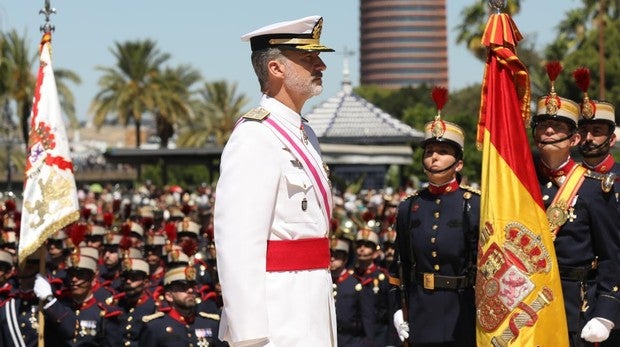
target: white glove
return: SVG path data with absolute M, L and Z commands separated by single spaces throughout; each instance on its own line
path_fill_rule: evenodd
M 611 329 L 614 327 L 614 323 L 609 320 L 599 317 L 595 317 L 589 320 L 582 330 L 581 334 L 581 338 L 589 342 L 600 342 L 604 341 L 609 337 Z
M 44 300 L 50 296 L 52 296 L 52 290 L 51 286 L 47 280 L 40 274 L 37 274 L 36 277 L 33 290 L 35 294 L 40 300 Z
M 397 311 L 396 311 L 393 316 L 393 320 L 394 326 L 401 341 L 402 342 L 409 338 L 409 326 L 408 322 L 405 322 L 404 319 L 402 309 L 401 309 Z

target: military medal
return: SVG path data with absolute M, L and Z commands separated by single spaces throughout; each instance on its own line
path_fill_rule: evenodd
M 328 165 L 324 162 L 322 163 L 323 167 L 323 168 L 325 172 L 328 177 L 330 176 L 330 170 Z
M 37 318 L 37 310 L 35 305 L 31 306 L 31 314 L 29 318 L 29 321 L 31 325 L 34 330 L 38 330 L 39 326 Z
M 308 145 L 308 138 L 307 134 L 304 129 L 303 122 L 300 126 L 300 130 L 302 135 L 302 139 L 305 145 Z
M 558 202 L 552 205 L 547 209 L 546 213 L 549 224 L 552 231 L 561 226 L 565 224 L 569 217 L 566 211 L 567 206 L 566 202 L 562 201 L 558 201 Z

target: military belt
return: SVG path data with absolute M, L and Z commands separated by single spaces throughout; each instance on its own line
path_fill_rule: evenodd
M 590 281 L 595 279 L 597 272 L 595 268 L 594 270 L 591 266 L 577 267 L 563 266 L 559 266 L 560 279 L 570 281 L 583 282 Z
M 469 279 L 465 276 L 445 276 L 439 275 L 432 273 L 426 273 L 418 272 L 416 274 L 416 278 L 423 287 L 428 290 L 446 289 L 456 290 L 465 288 L 470 287 Z

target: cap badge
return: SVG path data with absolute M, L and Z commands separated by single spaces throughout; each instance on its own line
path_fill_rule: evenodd
M 589 120 L 595 117 L 595 106 L 593 102 L 588 99 L 584 99 L 581 110 L 583 118 Z
M 192 266 L 191 265 L 187 267 L 186 266 L 185 273 L 186 280 L 191 281 L 195 281 L 196 277 L 196 269 Z
M 312 36 L 312 38 L 317 39 L 319 39 L 321 34 L 323 21 L 323 18 L 320 18 L 315 25 L 313 29 Z
M 122 267 L 123 265 L 123 270 L 127 271 L 131 271 L 132 269 L 132 260 L 130 258 L 126 258 L 123 260 Z
M 546 108 L 546 113 L 549 115 L 556 115 L 561 106 L 561 101 L 559 97 L 554 93 L 550 94 L 552 95 L 547 96 L 545 104 Z
M 446 130 L 446 126 L 444 122 L 444 121 L 439 118 L 434 121 L 433 122 L 430 130 L 433 137 L 438 138 L 442 138 Z

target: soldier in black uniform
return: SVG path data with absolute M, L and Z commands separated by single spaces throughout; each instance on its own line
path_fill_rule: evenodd
M 69 258 L 67 273 L 69 289 L 69 295 L 58 299 L 53 296 L 51 285 L 43 276 L 37 274 L 34 286 L 34 293 L 40 300 L 44 301 L 45 325 L 45 345 L 50 346 L 119 346 L 120 342 L 116 339 L 118 335 L 113 331 L 108 333 L 108 324 L 117 325 L 115 321 L 120 313 L 119 311 L 108 312 L 101 308 L 93 293 L 92 286 L 97 266 L 96 260 L 88 256 L 82 255 L 76 250 Z
M 607 338 L 620 309 L 620 259 L 620 218 L 613 192 L 613 182 L 605 175 L 590 171 L 576 164 L 570 156 L 570 149 L 579 144 L 581 138 L 576 128 L 580 106 L 572 101 L 560 97 L 555 93 L 552 78 L 551 93 L 538 99 L 537 113 L 533 118 L 533 137 L 540 156 L 537 168 L 538 176 L 551 230 L 555 238 L 554 243 L 561 280 L 571 346 L 590 346 Z
M 135 347 L 139 345 L 140 335 L 144 324 L 142 320 L 144 316 L 151 315 L 157 311 L 157 307 L 153 299 L 147 291 L 149 266 L 143 259 L 133 258 L 124 258 L 122 262 L 122 270 L 121 274 L 122 290 L 112 298 L 106 301 L 105 306 L 108 311 L 120 310 L 121 314 L 117 319 L 117 328 L 116 332 L 120 341 L 120 346 L 131 346 Z
M 369 287 L 364 287 L 358 277 L 354 276 L 354 270 L 346 268 L 349 259 L 350 247 L 348 240 L 338 239 L 331 239 L 331 254 L 330 269 L 332 274 L 337 322 L 337 334 L 338 346 L 343 347 L 369 347 L 374 345 L 375 327 L 375 314 L 373 302 L 374 302 L 374 294 Z
M 582 104 L 582 111 L 578 123 L 578 130 L 581 137 L 581 141 L 579 145 L 579 151 L 583 158 L 583 166 L 592 171 L 604 174 L 611 172 L 615 175 L 615 182 L 614 186 L 617 200 L 620 192 L 620 164 L 616 163 L 614 157 L 610 154 L 610 149 L 614 147 L 616 140 L 615 130 L 616 126 L 615 121 L 615 109 L 612 104 L 605 102 L 592 100 L 585 98 Z M 585 108 L 583 105 L 591 105 Z
M 103 249 L 101 261 L 99 261 L 97 276 L 100 283 L 114 291 L 118 291 L 121 285 L 120 275 L 121 267 L 121 249 L 120 244 L 125 241 L 121 235 L 111 232 L 105 235 L 103 243 Z
M 396 260 L 390 270 L 390 283 L 400 287 L 402 291 L 393 290 L 392 301 L 401 308 L 404 300 L 409 318 L 404 320 L 402 308 L 393 314 L 395 327 L 401 340 L 408 339 L 415 346 L 435 346 L 466 347 L 475 346 L 475 298 L 473 289 L 479 228 L 480 192 L 461 184 L 459 173 L 463 167 L 464 132 L 458 125 L 442 120 L 440 112 L 435 121 L 425 124 L 425 139 L 423 143 L 423 166 L 429 181 L 428 187 L 412 194 L 399 204 L 396 223 Z
M 219 340 L 217 336 L 219 328 L 219 315 L 211 313 L 196 312 L 196 275 L 194 266 L 179 266 L 167 270 L 164 280 L 164 296 L 169 306 L 167 313 L 159 312 L 144 317 L 143 321 L 147 324 L 143 326 L 139 345 L 144 347 L 205 346 L 228 346 L 228 344 Z
M 358 230 L 355 241 L 356 255 L 354 270 L 354 275 L 359 280 L 366 291 L 372 293 L 371 298 L 365 297 L 366 305 L 374 307 L 375 314 L 374 339 L 374 346 L 382 346 L 391 345 L 391 341 L 396 338 L 394 333 L 389 328 L 390 324 L 389 313 L 389 303 L 388 298 L 390 287 L 388 280 L 388 274 L 387 270 L 377 265 L 377 260 L 379 256 L 379 238 L 377 233 L 366 227 Z
M 573 73 L 577 82 L 579 72 L 586 74 L 588 83 L 581 88 L 584 93 L 578 125 L 578 131 L 581 137 L 581 141 L 579 145 L 579 151 L 583 158 L 582 165 L 592 171 L 603 174 L 613 173 L 615 175 L 614 186 L 616 200 L 618 203 L 620 192 L 620 164 L 616 163 L 614 158 L 610 153 L 610 149 L 614 147 L 616 140 L 615 130 L 616 126 L 615 119 L 615 109 L 613 105 L 607 102 L 592 100 L 587 96 L 587 87 L 589 84 L 589 70 L 586 68 L 579 68 Z M 600 346 L 620 346 L 620 316 L 613 321 L 615 325 L 608 339 L 602 342 Z
M 23 268 L 17 268 L 17 276 L 19 280 L 18 288 L 11 298 L 0 307 L 0 346 L 17 346 L 34 347 L 38 345 L 38 333 L 39 323 L 38 310 L 39 300 L 33 292 L 34 280 L 39 268 L 39 264 L 38 251 L 29 256 Z

